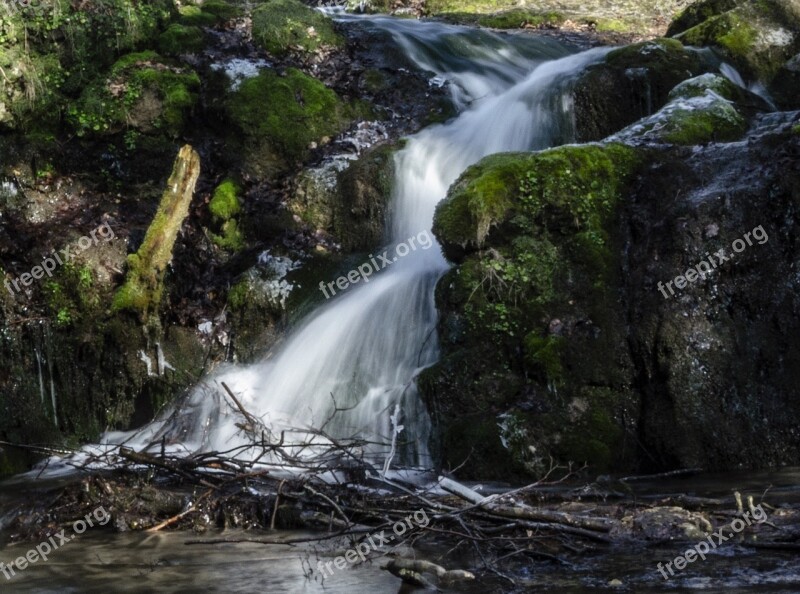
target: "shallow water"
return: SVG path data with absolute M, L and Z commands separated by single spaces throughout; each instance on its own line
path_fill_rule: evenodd
M 8 580 L 0 576 L 0 591 L 40 594 L 62 592 L 225 592 L 314 593 L 318 592 L 360 594 L 404 592 L 399 579 L 380 569 L 386 558 L 339 570 L 322 580 L 316 564 L 332 560 L 346 544 L 330 542 L 289 545 L 240 543 L 210 544 L 186 544 L 193 541 L 216 538 L 285 540 L 311 537 L 315 533 L 296 531 L 211 531 L 201 534 L 187 532 L 147 534 L 139 532 L 117 533 L 94 527 L 56 550 L 46 562 L 38 561 Z M 609 591 L 640 592 L 724 592 L 730 594 L 753 592 L 784 594 L 800 592 L 800 556 L 795 552 L 754 549 L 732 541 L 665 581 L 656 568 L 657 564 L 669 562 L 695 544 L 690 542 L 604 547 L 582 555 L 560 555 L 561 564 L 541 559 L 513 567 L 516 586 L 494 576 L 484 576 L 475 584 L 462 584 L 442 592 L 485 593 L 549 592 L 556 594 Z M 628 482 L 631 495 L 640 502 L 653 502 L 675 495 L 729 499 L 735 490 L 776 507 L 800 505 L 800 467 L 775 471 L 741 472 Z M 43 487 L 42 483 L 18 482 L 0 484 L 0 529 L 15 515 L 14 508 Z M 27 553 L 39 543 L 0 544 L 0 562 L 6 563 Z M 420 557 L 434 561 L 444 547 L 417 551 Z M 563 493 L 575 487 L 567 485 L 551 488 L 549 494 Z M 619 481 L 603 482 L 611 491 L 619 491 Z M 0 530 L 3 542 L 11 536 L 9 530 Z M 499 485 L 487 486 L 486 492 L 502 490 Z

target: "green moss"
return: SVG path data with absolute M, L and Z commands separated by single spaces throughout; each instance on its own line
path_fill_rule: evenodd
M 43 287 L 46 301 L 52 320 L 56 326 L 69 326 L 85 318 L 96 314 L 100 304 L 100 298 L 92 269 L 84 265 L 77 265 L 70 262 L 61 267 L 53 278 L 44 283 Z
M 730 101 L 736 101 L 742 97 L 741 89 L 736 85 L 726 78 L 720 75 L 712 73 L 708 73 L 689 79 L 677 85 L 669 94 L 669 100 L 673 100 L 681 98 L 688 99 L 695 97 L 701 97 L 707 94 L 708 91 L 712 91 L 721 97 Z
M 736 7 L 738 0 L 705 0 L 693 3 L 684 10 L 671 23 L 667 32 L 667 36 L 671 37 L 698 25 L 711 18 L 721 14 Z
M 189 26 L 208 27 L 212 26 L 223 20 L 215 14 L 203 11 L 200 7 L 193 5 L 186 5 L 179 8 L 180 17 L 179 21 L 181 24 Z
M 531 332 L 525 338 L 524 343 L 527 362 L 530 367 L 541 372 L 548 383 L 558 384 L 563 382 L 564 370 L 562 360 L 565 345 L 565 341 L 562 337 L 554 336 L 541 337 L 537 332 Z
M 244 13 L 240 8 L 222 0 L 206 0 L 202 5 L 202 10 L 207 13 L 214 15 L 220 19 L 227 21 L 242 15 Z
M 229 289 L 227 299 L 227 304 L 231 311 L 236 312 L 243 311 L 251 301 L 252 285 L 248 277 L 245 277 Z
M 125 55 L 113 65 L 108 78 L 98 80 L 86 88 L 79 99 L 67 111 L 67 120 L 79 136 L 116 133 L 130 127 L 149 133 L 158 132 L 174 138 L 181 133 L 189 113 L 197 101 L 200 80 L 196 72 L 183 70 L 165 63 L 158 55 L 151 51 Z
M 521 220 L 532 220 L 545 214 L 550 220 L 566 227 L 587 232 L 593 243 L 602 245 L 604 236 L 603 226 L 613 209 L 620 182 L 617 167 L 633 158 L 631 149 L 617 145 L 606 146 L 587 145 L 578 147 L 561 148 L 534 154 L 505 154 L 490 156 L 468 169 L 451 188 L 447 198 L 437 206 L 433 229 L 444 245 L 475 249 L 480 247 L 492 227 L 506 220 L 513 207 L 524 213 Z
M 792 128 L 792 133 L 796 135 L 800 135 L 800 124 L 796 125 Z
M 209 210 L 214 217 L 220 221 L 227 221 L 240 212 L 241 208 L 239 197 L 240 188 L 232 179 L 225 179 L 215 190 L 213 196 L 209 204 Z
M 244 237 L 236 220 L 229 220 L 222 224 L 220 235 L 211 233 L 213 242 L 220 248 L 232 251 L 239 251 L 244 248 Z
M 796 31 L 800 23 L 797 11 L 790 8 L 788 2 L 741 2 L 731 9 L 711 17 L 680 33 L 677 37 L 687 44 L 704 47 L 716 47 L 747 77 L 758 78 L 765 81 L 772 79 L 781 67 L 796 51 L 796 43 L 779 43 L 770 39 L 787 35 L 792 30 Z
M 327 16 L 308 7 L 298 0 L 270 0 L 253 11 L 252 20 L 253 37 L 255 41 L 275 56 L 283 56 L 293 50 L 299 50 L 303 52 L 313 52 L 321 48 L 343 46 L 343 40 L 334 30 L 332 22 Z
M 627 141 L 663 142 L 684 145 L 696 145 L 714 141 L 727 142 L 739 139 L 747 129 L 747 122 L 732 103 L 710 90 L 699 96 L 694 94 L 697 89 L 693 85 L 683 89 L 678 89 L 677 95 L 691 95 L 687 98 L 678 96 L 656 113 L 635 123 L 619 133 L 618 137 Z
M 283 77 L 272 71 L 267 71 L 245 81 L 229 100 L 227 108 L 230 117 L 243 134 L 257 142 L 266 145 L 277 161 L 290 162 L 303 160 L 308 155 L 310 143 L 320 141 L 324 136 L 332 137 L 348 127 L 354 115 L 353 109 L 339 99 L 335 92 L 316 79 L 294 69 L 288 69 Z
M 514 9 L 488 15 L 480 15 L 477 19 L 477 24 L 486 27 L 501 29 L 509 29 L 527 27 L 557 26 L 563 23 L 565 18 L 562 14 L 555 12 L 542 13 L 525 9 Z
M 203 32 L 199 27 L 193 26 L 189 26 L 176 23 L 170 26 L 159 38 L 159 50 L 166 55 L 176 55 L 184 53 L 193 53 L 202 50 L 205 44 Z
M 733 141 L 739 139 L 745 131 L 747 127 L 746 121 L 732 105 L 723 101 L 715 101 L 705 109 L 678 109 L 673 112 L 663 133 L 664 140 L 673 144 L 690 145 L 702 144 L 713 141 Z
M 570 421 L 571 429 L 565 432 L 564 438 L 554 449 L 560 459 L 581 463 L 588 463 L 594 470 L 605 471 L 611 468 L 618 454 L 624 434 L 619 422 L 613 417 L 614 413 L 620 406 L 622 396 L 607 388 L 597 387 L 586 387 L 581 390 L 578 398 L 585 403 L 587 410 Z
M 480 247 L 492 226 L 504 220 L 512 205 L 512 201 L 517 192 L 520 179 L 528 167 L 531 157 L 521 153 L 489 156 L 466 170 L 450 189 L 447 199 L 437 206 L 434 227 L 434 232 L 448 243 L 464 247 L 471 246 Z

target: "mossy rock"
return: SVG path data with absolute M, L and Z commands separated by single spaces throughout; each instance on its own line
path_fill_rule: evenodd
M 546 27 L 554 27 L 558 26 L 564 22 L 565 18 L 562 14 L 555 12 L 538 12 L 525 9 L 514 9 L 488 15 L 481 15 L 477 17 L 477 22 L 480 26 L 499 29 L 510 29 L 527 27 L 531 28 Z
M 671 22 L 666 34 L 667 37 L 672 37 L 702 23 L 710 18 L 721 14 L 736 7 L 737 5 L 737 0 L 701 0 L 690 5 L 683 11 Z
M 144 133 L 164 135 L 173 139 L 181 134 L 190 113 L 197 101 L 200 82 L 198 75 L 193 71 L 167 63 L 157 54 L 151 51 L 124 55 L 112 67 L 107 78 L 98 80 L 85 89 L 78 101 L 67 110 L 67 120 L 79 136 L 115 134 L 129 127 Z
M 458 265 L 443 277 L 436 290 L 442 358 L 420 378 L 419 388 L 431 406 L 442 433 L 443 457 L 452 464 L 458 439 L 460 411 L 477 405 L 499 425 L 503 453 L 479 453 L 466 472 L 511 465 L 515 471 L 533 475 L 545 469 L 550 455 L 560 461 L 588 462 L 603 470 L 620 462 L 619 443 L 625 432 L 617 414 L 629 399 L 632 363 L 625 358 L 625 318 L 614 289 L 620 273 L 619 215 L 636 175 L 647 158 L 637 149 L 617 144 L 562 147 L 534 153 L 512 153 L 489 156 L 465 171 L 436 210 L 433 228 L 446 253 Z M 581 402 L 592 389 L 605 390 L 604 404 L 571 407 L 570 402 Z M 581 429 L 570 429 L 572 417 L 582 422 Z
M 672 89 L 680 82 L 708 71 L 711 66 L 703 62 L 696 52 L 688 51 L 679 41 L 667 39 L 657 39 L 612 50 L 601 63 L 588 67 L 578 78 L 573 87 L 572 94 L 575 107 L 575 119 L 577 138 L 582 142 L 600 140 L 645 116 L 652 114 L 665 104 Z
M 634 124 L 612 137 L 613 139 L 637 143 L 663 142 L 682 145 L 697 145 L 712 142 L 727 142 L 737 140 L 742 137 L 747 128 L 747 122 L 732 103 L 709 89 L 702 96 L 679 97 L 670 102 L 658 112 Z
M 243 14 L 242 9 L 228 2 L 221 0 L 205 0 L 202 4 L 202 10 L 206 13 L 211 14 L 224 21 L 227 21 L 240 16 Z
M 738 1 L 735 7 L 715 15 L 675 35 L 685 44 L 706 47 L 713 47 L 719 51 L 748 77 L 770 82 L 784 63 L 800 50 L 800 7 L 792 0 L 775 0 L 770 2 L 762 1 Z
M 479 250 L 491 229 L 504 223 L 519 206 L 520 193 L 528 196 L 525 206 L 534 208 L 526 212 L 527 217 L 538 217 L 542 208 L 555 207 L 564 211 L 566 218 L 586 219 L 587 226 L 598 232 L 602 213 L 597 208 L 607 211 L 613 206 L 610 201 L 618 188 L 617 161 L 633 158 L 628 149 L 618 146 L 605 147 L 590 145 L 530 154 L 512 153 L 489 156 L 466 170 L 450 189 L 447 198 L 437 206 L 433 228 L 447 255 L 457 261 L 462 253 Z
M 670 92 L 668 97 L 670 101 L 677 99 L 687 99 L 705 96 L 709 90 L 725 99 L 734 102 L 742 98 L 742 89 L 723 76 L 713 73 L 706 73 L 704 74 L 687 80 L 680 83 Z
M 225 20 L 213 13 L 204 11 L 201 7 L 189 4 L 179 8 L 179 23 L 188 26 L 207 27 L 211 27 Z
M 282 75 L 270 70 L 244 81 L 228 100 L 226 108 L 229 117 L 244 138 L 247 168 L 260 174 L 267 175 L 286 170 L 287 166 L 303 160 L 308 156 L 311 144 L 332 137 L 346 129 L 355 117 L 357 111 L 338 97 L 334 91 L 326 87 L 322 82 L 295 69 L 290 68 Z
M 201 51 L 205 45 L 203 32 L 199 27 L 184 25 L 178 23 L 174 23 L 165 31 L 159 36 L 159 50 L 162 54 L 173 56 L 186 53 L 195 53 Z
M 274 56 L 284 56 L 293 51 L 308 53 L 323 49 L 341 47 L 344 43 L 343 38 L 335 32 L 331 19 L 297 0 L 268 0 L 253 11 L 252 19 L 253 39 Z

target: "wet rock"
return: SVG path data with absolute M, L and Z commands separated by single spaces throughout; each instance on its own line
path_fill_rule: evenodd
M 589 145 L 560 148 L 531 154 L 508 154 L 489 157 L 466 170 L 436 210 L 434 231 L 448 256 L 459 264 L 438 283 L 436 296 L 440 314 L 441 361 L 421 374 L 420 385 L 442 434 L 440 453 L 447 464 L 467 458 L 464 444 L 482 443 L 482 453 L 471 455 L 462 472 L 499 478 L 513 473 L 534 474 L 543 471 L 551 454 L 561 460 L 588 460 L 601 469 L 620 463 L 620 444 L 628 430 L 625 419 L 635 408 L 630 390 L 632 365 L 624 351 L 624 314 L 618 305 L 615 291 L 617 234 L 613 216 L 639 163 L 634 150 L 614 144 L 606 147 Z M 530 403 L 524 407 L 514 404 L 524 400 Z
M 784 64 L 778 72 L 769 87 L 769 91 L 774 99 L 781 108 L 788 110 L 795 110 L 800 109 L 800 93 L 797 92 L 800 87 L 800 53 L 798 53 Z
M 274 56 L 283 56 L 292 52 L 311 53 L 321 50 L 343 46 L 343 38 L 335 32 L 332 21 L 328 17 L 297 0 L 272 0 L 257 7 L 253 12 L 253 39 Z
M 587 69 L 574 85 L 572 93 L 575 107 L 575 121 L 577 137 L 582 142 L 602 139 L 645 116 L 652 114 L 666 103 L 670 92 L 678 83 L 704 72 L 709 68 L 696 53 L 688 50 L 675 40 L 659 39 L 615 50 L 608 54 L 604 62 Z
M 706 0 L 693 9 L 693 13 L 671 25 L 669 33 L 688 45 L 712 47 L 733 63 L 746 77 L 768 83 L 772 81 L 783 64 L 800 50 L 800 8 L 794 0 L 777 0 L 770 2 L 756 2 L 748 0 L 738 0 L 734 2 L 721 2 L 717 0 Z
M 731 141 L 740 138 L 744 133 L 747 127 L 746 121 L 733 104 L 709 89 L 702 95 L 685 98 L 677 96 L 656 113 L 635 123 L 609 138 L 609 140 L 630 143 L 667 143 L 687 145 L 703 144 L 709 142 Z

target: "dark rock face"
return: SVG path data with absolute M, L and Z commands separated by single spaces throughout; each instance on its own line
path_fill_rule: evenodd
M 760 115 L 744 141 L 689 148 L 667 145 L 645 149 L 597 148 L 590 160 L 574 161 L 585 147 L 566 147 L 536 154 L 489 158 L 466 173 L 437 212 L 436 235 L 459 264 L 437 286 L 442 352 L 441 362 L 424 373 L 420 385 L 432 406 L 442 437 L 438 447 L 445 465 L 460 464 L 468 453 L 461 443 L 482 443 L 463 471 L 481 477 L 533 472 L 551 455 L 560 461 L 589 461 L 593 468 L 625 470 L 699 466 L 717 470 L 796 463 L 800 456 L 800 405 L 795 397 L 800 353 L 796 267 L 799 253 L 792 229 L 797 215 L 800 138 L 791 126 L 798 113 Z M 474 229 L 482 208 L 481 186 L 502 173 L 547 180 L 540 212 L 531 211 L 530 195 L 513 183 L 482 244 L 464 244 L 465 231 L 452 223 L 458 219 Z M 603 245 L 585 243 L 587 228 L 567 212 L 589 188 L 588 180 L 596 180 L 604 193 L 593 192 L 595 204 L 610 200 L 615 212 L 597 231 Z M 555 157 L 574 160 L 566 170 L 580 173 L 561 182 L 546 163 Z M 471 214 L 459 206 L 462 195 L 470 196 Z
M 796 462 L 800 453 L 800 433 L 797 428 L 800 403 L 795 396 L 800 373 L 797 361 L 800 356 L 798 280 L 795 270 L 800 252 L 792 229 L 798 213 L 800 138 L 791 132 L 784 115 L 764 116 L 744 144 L 712 145 L 688 154 L 671 150 L 642 178 L 626 208 L 626 254 L 623 265 L 631 351 L 638 373 L 636 384 L 642 407 L 640 432 L 644 453 L 655 466 L 695 466 L 725 468 L 769 466 Z M 729 257 L 707 276 L 664 298 L 656 283 L 666 283 L 710 257 L 717 259 Z

